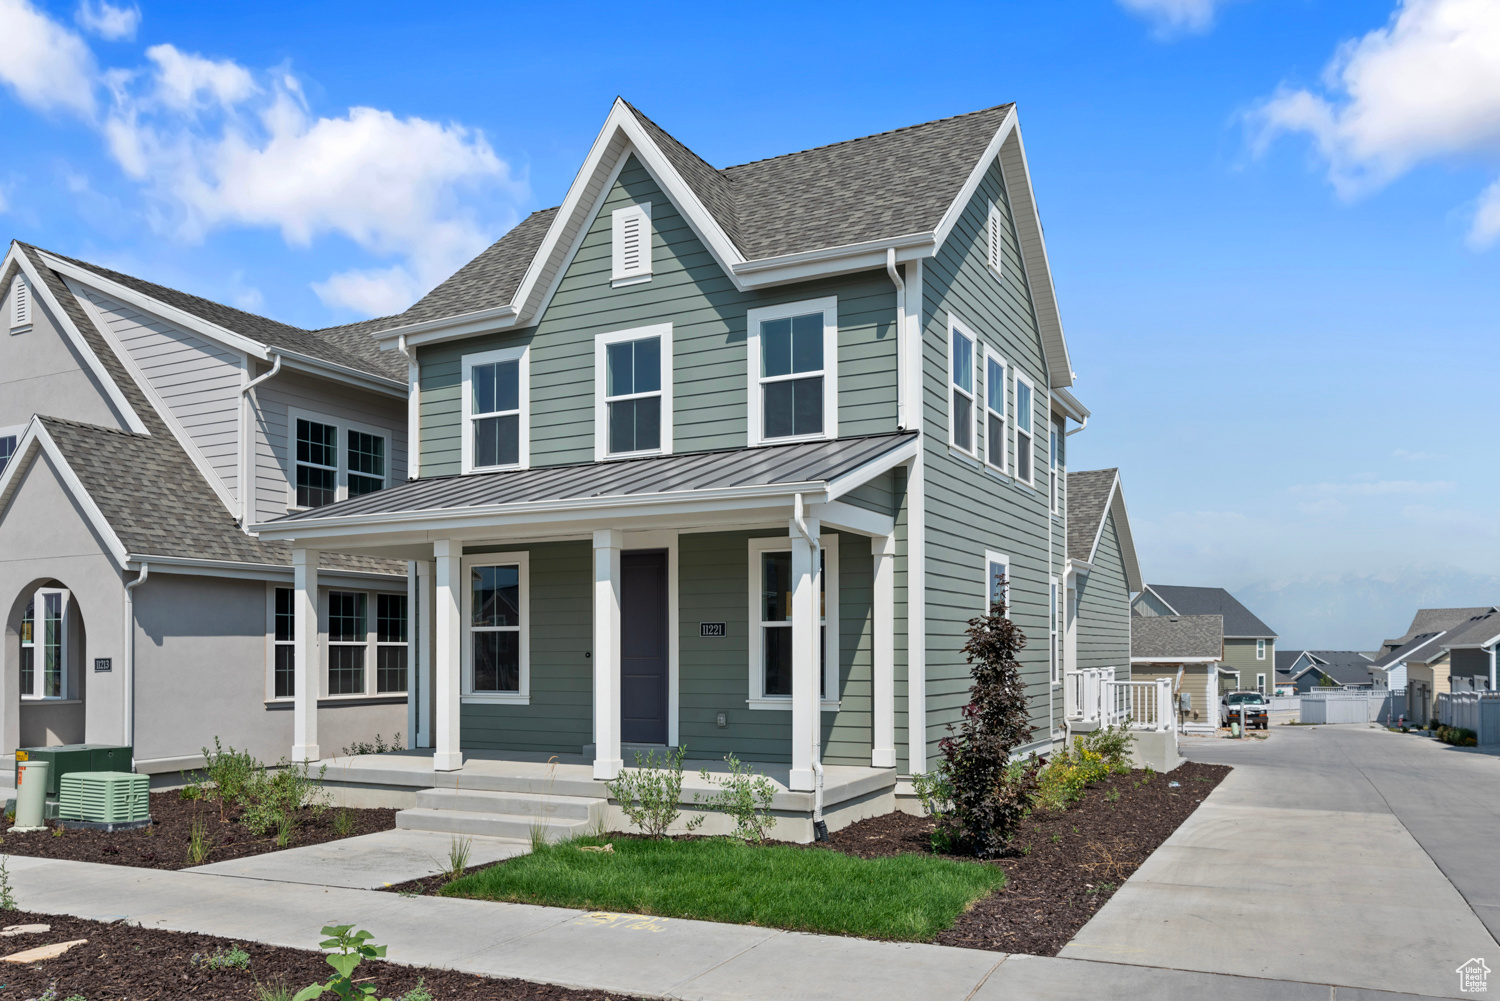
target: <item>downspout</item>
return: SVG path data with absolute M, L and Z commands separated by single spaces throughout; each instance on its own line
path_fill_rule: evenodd
M 238 486 L 240 516 L 239 521 L 242 528 L 246 525 L 250 517 L 249 504 L 250 494 L 249 485 L 255 475 L 254 462 L 254 423 L 248 411 L 250 391 L 278 374 L 282 365 L 282 355 L 276 352 L 269 352 L 267 356 L 274 359 L 271 369 L 262 375 L 244 384 L 240 389 L 243 420 L 242 427 L 245 435 L 241 460 L 242 479 Z
M 898 429 L 905 430 L 908 425 L 908 417 L 910 389 L 908 374 L 906 370 L 907 342 L 906 303 L 906 285 L 896 265 L 896 252 L 893 246 L 887 249 L 886 270 L 896 289 L 897 368 L 898 386 Z
M 1065 437 L 1073 435 L 1082 431 L 1087 427 L 1090 415 L 1085 415 L 1083 421 L 1074 429 L 1065 431 Z
M 122 656 L 122 679 L 123 729 L 124 743 L 132 749 L 132 771 L 135 760 L 134 727 L 135 676 L 134 639 L 135 618 L 133 590 L 147 581 L 150 572 L 148 563 L 142 562 L 139 574 L 135 580 L 126 582 L 124 589 L 124 628 L 125 632 Z
M 1489 687 L 1492 692 L 1497 689 L 1497 649 L 1500 649 L 1500 643 L 1495 646 L 1492 646 L 1489 651 Z
M 282 365 L 282 355 L 273 351 L 268 353 L 268 357 L 274 358 L 272 368 L 262 375 L 252 380 L 241 388 L 241 396 L 247 396 L 249 392 L 257 386 L 278 374 Z
M 420 457 L 420 398 L 418 389 L 419 367 L 407 344 L 406 333 L 398 335 L 397 350 L 407 359 L 408 369 L 407 435 L 406 445 L 408 480 L 414 480 L 419 477 Z
M 823 819 L 824 771 L 820 760 L 821 698 L 818 698 L 818 710 L 814 716 L 812 731 L 811 763 L 815 778 L 813 823 L 815 841 L 829 841 L 826 823 Z M 804 508 L 803 495 L 799 492 L 794 495 L 794 523 L 805 541 L 809 544 L 814 554 L 814 568 L 820 567 L 817 557 L 821 544 L 812 537 L 804 519 Z

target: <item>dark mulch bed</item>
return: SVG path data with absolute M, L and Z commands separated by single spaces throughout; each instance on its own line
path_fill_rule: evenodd
M 24 912 L 2 912 L 0 924 L 51 924 L 50 932 L 3 939 L 2 954 L 78 939 L 89 940 L 58 958 L 21 966 L 0 963 L 0 1000 L 21 1001 L 38 998 L 51 988 L 59 1001 L 77 993 L 93 1001 L 254 1001 L 257 983 L 268 986 L 284 983 L 294 992 L 314 982 L 324 982 L 333 974 L 320 953 L 234 941 L 210 936 Z M 368 961 L 360 966 L 356 978 L 372 977 L 379 997 L 398 998 L 421 983 L 434 998 L 488 1001 L 617 1001 L 622 995 L 568 989 L 510 979 L 491 979 L 453 971 Z M 227 952 L 237 944 L 250 956 L 247 969 L 211 969 L 202 959 Z
M 83 830 L 62 830 L 50 822 L 48 831 L 0 836 L 0 851 L 9 854 L 172 870 L 189 867 L 188 854 L 191 827 L 195 816 L 204 817 L 212 845 L 204 864 L 257 855 L 278 850 L 274 831 L 264 836 L 254 835 L 238 822 L 238 811 L 232 811 L 227 823 L 221 821 L 218 807 L 211 802 L 182 800 L 176 792 L 151 793 L 152 826 L 138 830 L 109 833 Z M 288 847 L 298 847 L 393 829 L 395 809 L 349 809 L 351 828 L 347 834 L 336 833 L 335 822 L 341 808 L 328 808 L 317 816 L 305 808 Z

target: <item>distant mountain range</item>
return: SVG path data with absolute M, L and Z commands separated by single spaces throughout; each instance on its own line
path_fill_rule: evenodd
M 1232 593 L 1279 634 L 1278 649 L 1346 649 L 1373 652 L 1382 640 L 1403 635 L 1418 607 L 1463 607 L 1500 604 L 1500 576 L 1478 574 L 1449 567 L 1411 567 L 1378 574 L 1305 574 L 1283 579 L 1265 580 L 1231 589 Z

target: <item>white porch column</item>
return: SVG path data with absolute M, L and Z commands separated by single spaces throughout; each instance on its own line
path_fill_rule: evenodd
M 463 758 L 460 748 L 460 699 L 462 664 L 462 627 L 461 614 L 464 583 L 461 564 L 462 543 L 454 540 L 439 540 L 433 544 L 436 558 L 435 605 L 433 620 L 434 635 L 434 771 L 452 771 L 462 768 Z
M 798 791 L 811 791 L 815 786 L 813 762 L 820 733 L 820 652 L 819 539 L 820 523 L 816 518 L 805 518 L 803 522 L 813 541 L 804 537 L 795 519 L 789 525 L 792 560 L 792 763 L 788 788 Z
M 291 757 L 295 761 L 314 761 L 320 758 L 318 742 L 318 701 L 321 691 L 318 615 L 318 573 L 319 551 L 307 549 L 293 549 L 292 556 L 294 583 L 294 740 Z
M 594 533 L 594 620 L 593 633 L 595 762 L 593 775 L 595 779 L 611 780 L 617 777 L 623 765 L 620 743 L 621 689 L 621 555 L 623 535 L 619 530 L 599 530 Z
M 416 561 L 418 617 L 417 629 L 415 634 L 416 668 L 415 682 L 417 718 L 414 730 L 417 748 L 429 748 L 433 746 L 433 697 L 434 693 L 433 676 L 434 659 L 433 655 L 434 631 L 433 625 L 435 610 L 434 592 L 435 578 L 433 562 L 428 560 Z
M 894 564 L 896 540 L 894 535 L 870 539 L 874 565 L 872 713 L 872 767 L 891 768 L 896 767 L 895 746 L 894 643 L 895 597 Z
M 418 678 L 420 674 L 421 657 L 418 638 L 421 613 L 420 596 L 416 561 L 407 561 L 407 606 L 406 629 L 407 651 L 407 745 L 409 749 L 419 747 L 419 717 L 421 706 Z

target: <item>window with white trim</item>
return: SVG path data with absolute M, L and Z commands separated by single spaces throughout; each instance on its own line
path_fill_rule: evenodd
M 368 596 L 364 592 L 330 591 L 328 595 L 328 626 L 327 630 L 328 662 L 327 692 L 328 696 L 361 695 L 366 693 L 366 661 L 369 645 L 368 612 Z
M 748 705 L 753 709 L 790 709 L 792 694 L 792 555 L 787 537 L 749 539 L 750 651 L 750 683 Z M 837 708 L 839 702 L 838 537 L 834 533 L 820 534 L 819 561 L 816 585 L 819 597 L 820 660 L 819 681 L 821 706 L 825 709 Z
M 290 487 L 290 506 L 299 509 L 316 508 L 383 489 L 390 483 L 390 435 L 386 431 L 323 415 L 292 410 L 288 414 L 294 467 Z
M 1054 514 L 1060 514 L 1062 502 L 1062 483 L 1065 467 L 1065 421 L 1055 418 L 1050 424 L 1049 468 L 1051 509 Z
M 949 409 L 950 445 L 966 453 L 974 454 L 976 449 L 975 420 L 975 351 L 976 339 L 960 322 L 950 316 L 949 327 Z
M 1263 638 L 1256 641 L 1256 660 L 1264 660 L 1266 656 L 1266 642 Z
M 295 591 L 291 588 L 275 588 L 273 598 L 272 661 L 272 698 L 279 699 L 295 697 Z
M 1017 372 L 1015 376 L 1015 401 L 1016 479 L 1028 485 L 1034 484 L 1034 451 L 1033 426 L 1034 418 L 1033 407 L 1034 387 L 1029 379 Z
M 767 443 L 837 437 L 837 298 L 828 298 L 754 309 L 747 314 L 749 443 L 753 446 Z
M 348 478 L 347 487 L 348 497 L 356 497 L 384 489 L 386 482 L 386 439 L 382 436 L 352 429 L 347 432 Z
M 1264 696 L 1266 693 L 1266 675 L 1262 673 L 1258 673 L 1256 676 L 1256 690 Z
M 462 455 L 464 472 L 523 468 L 529 463 L 529 349 L 522 346 L 463 356 L 462 408 L 465 422 Z
M 1051 681 L 1059 684 L 1062 680 L 1063 670 L 1061 645 L 1062 629 L 1062 606 L 1059 580 L 1055 576 L 1050 578 L 1049 631 L 1049 657 Z
M 338 430 L 336 426 L 298 417 L 295 422 L 296 478 L 296 506 L 302 508 L 314 508 L 334 503 L 337 499 L 338 485 Z
M 18 440 L 18 435 L 11 434 L 9 435 L 0 435 L 0 474 L 2 474 L 16 451 Z
M 20 333 L 32 326 L 32 312 L 31 291 L 24 275 L 17 274 L 13 280 L 10 292 L 10 320 L 9 325 L 12 333 Z
M 325 592 L 323 634 L 327 673 L 320 697 L 359 697 L 371 695 L 402 695 L 406 694 L 408 653 L 407 598 L 406 593 L 366 592 L 340 589 Z M 297 683 L 295 668 L 296 639 L 295 624 L 296 593 L 291 587 L 271 587 L 268 596 L 268 697 L 274 701 L 295 698 Z
M 986 349 L 984 353 L 985 361 L 985 396 L 986 460 L 987 464 L 1003 473 L 1006 469 L 1006 388 L 1005 365 L 1003 359 Z
M 1010 602 L 1009 557 L 993 551 L 985 551 L 985 577 L 984 584 L 987 610 L 992 608 L 997 604 L 1004 604 L 1008 615 Z
M 407 691 L 408 661 L 408 598 L 406 594 L 377 593 L 375 688 L 376 694 L 403 693 Z
M 595 455 L 600 460 L 611 457 L 670 453 L 672 444 L 672 327 L 669 323 L 598 335 L 595 340 Z
M 612 211 L 612 284 L 616 287 L 650 281 L 652 273 L 651 203 L 645 202 Z
M 999 209 L 994 203 L 990 203 L 987 219 L 986 232 L 986 260 L 989 267 L 997 277 L 1003 277 L 1003 235 L 1004 219 Z
M 35 592 L 23 615 L 21 624 L 19 681 L 20 697 L 27 700 L 65 700 L 68 696 L 68 659 L 67 624 L 71 593 L 63 589 L 43 588 Z
M 529 700 L 529 554 L 523 552 L 466 557 L 463 561 L 467 584 L 464 595 L 463 690 L 465 697 L 474 701 L 525 702 Z

